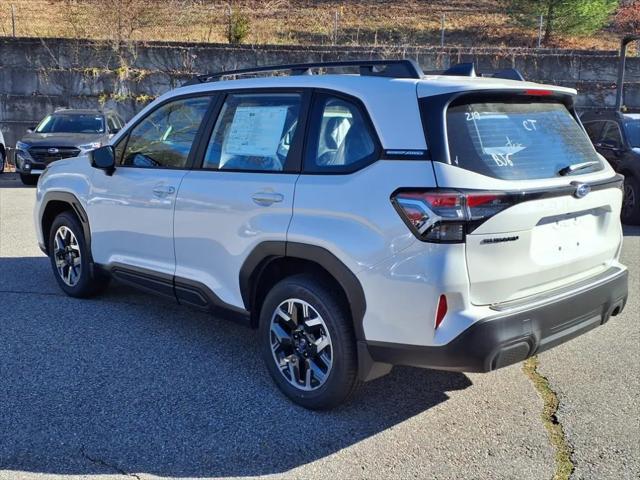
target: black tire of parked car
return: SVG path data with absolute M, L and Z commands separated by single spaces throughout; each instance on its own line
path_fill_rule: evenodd
M 635 177 L 629 175 L 625 177 L 624 185 L 625 193 L 621 219 L 623 223 L 633 225 L 640 225 L 640 181 Z
M 49 233 L 48 246 L 49 256 L 54 275 L 61 289 L 69 296 L 79 298 L 88 298 L 96 295 L 106 288 L 109 282 L 109 277 L 96 273 L 93 268 L 90 252 L 87 247 L 82 227 L 75 215 L 70 212 L 63 212 L 56 217 L 53 222 Z M 54 239 L 57 231 L 63 226 L 70 230 L 77 240 L 81 256 L 80 273 L 78 283 L 73 286 L 67 285 L 62 278 L 58 270 L 56 263 Z
M 6 163 L 6 156 L 4 152 L 2 151 L 0 151 L 0 173 L 1 175 L 4 171 Z
M 23 184 L 31 186 L 36 185 L 38 180 L 38 175 L 24 174 L 20 173 L 20 178 Z
M 317 410 L 332 408 L 347 401 L 356 391 L 361 383 L 358 377 L 357 347 L 352 324 L 347 306 L 340 303 L 330 287 L 316 277 L 306 274 L 301 274 L 286 278 L 275 285 L 267 295 L 263 303 L 260 316 L 259 333 L 260 350 L 269 372 L 276 384 L 289 399 L 306 408 Z M 323 318 L 331 337 L 332 357 L 332 366 L 327 379 L 322 386 L 315 390 L 307 391 L 296 388 L 285 379 L 274 359 L 271 347 L 271 319 L 279 305 L 286 300 L 292 298 L 304 300 Z

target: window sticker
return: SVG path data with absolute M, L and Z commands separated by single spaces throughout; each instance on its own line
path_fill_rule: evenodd
M 237 108 L 223 146 L 223 152 L 228 155 L 260 157 L 271 157 L 276 155 L 281 139 L 289 106 L 247 106 Z

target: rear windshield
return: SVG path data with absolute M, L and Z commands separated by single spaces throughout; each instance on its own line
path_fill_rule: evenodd
M 447 115 L 447 130 L 451 164 L 482 174 L 501 179 L 514 180 L 548 178 L 557 176 L 562 168 L 580 163 L 598 161 L 596 165 L 575 172 L 581 174 L 601 170 L 603 167 L 587 136 L 564 105 L 559 103 L 533 103 L 494 102 L 462 104 L 449 107 Z
M 98 114 L 54 114 L 48 116 L 40 123 L 36 129 L 37 133 L 104 133 L 104 118 Z

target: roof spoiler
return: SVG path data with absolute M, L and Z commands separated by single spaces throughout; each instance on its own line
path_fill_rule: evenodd
M 620 57 L 618 69 L 618 76 L 615 107 L 616 111 L 623 111 L 623 94 L 624 82 L 626 59 L 626 50 L 629 43 L 640 40 L 640 35 L 627 35 L 621 40 Z

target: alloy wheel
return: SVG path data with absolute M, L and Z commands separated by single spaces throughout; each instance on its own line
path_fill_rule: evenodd
M 74 287 L 79 282 L 81 274 L 82 258 L 78 241 L 74 233 L 67 227 L 63 225 L 58 228 L 54 237 L 54 257 L 57 270 L 60 277 L 67 286 Z
M 298 389 L 306 391 L 316 390 L 326 383 L 331 370 L 333 361 L 333 349 L 328 329 L 321 315 L 308 303 L 302 300 L 293 298 L 283 301 L 276 309 L 271 318 L 270 331 L 270 340 L 273 357 L 280 372 L 289 383 Z

